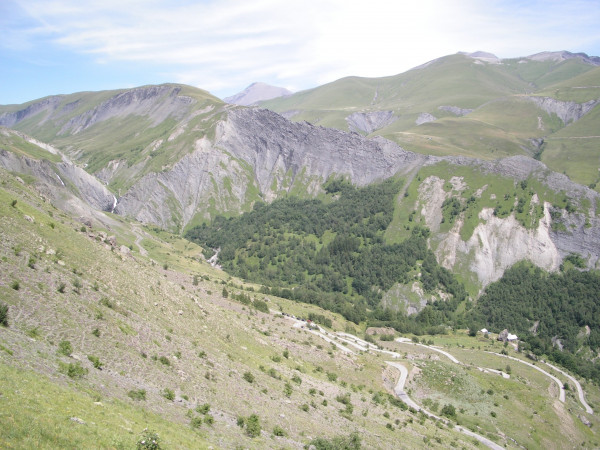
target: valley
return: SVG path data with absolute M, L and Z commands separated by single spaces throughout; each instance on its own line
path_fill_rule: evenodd
M 597 147 L 600 86 L 597 57 L 559 52 L 507 60 L 480 53 L 448 55 L 399 75 L 374 79 L 351 77 L 295 94 L 255 84 L 230 101 L 253 104 L 249 107 L 227 103 L 203 90 L 177 83 L 51 96 L 19 105 L 0 106 L 0 419 L 1 448 L 140 448 L 156 439 L 162 448 L 545 448 L 599 448 L 597 408 L 600 403 L 598 296 L 600 289 L 600 154 Z M 500 334 L 517 333 L 518 341 L 497 340 Z

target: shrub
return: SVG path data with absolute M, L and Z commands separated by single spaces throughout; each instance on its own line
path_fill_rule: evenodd
M 71 363 L 67 364 L 59 361 L 59 372 L 63 373 L 71 378 L 81 378 L 87 374 L 89 371 L 81 366 L 80 362 L 74 363 L 76 364 Z
M 309 444 L 310 447 L 313 447 L 317 450 L 342 449 L 347 450 L 361 450 L 361 443 L 360 436 L 358 432 L 352 432 L 348 437 L 340 436 L 335 437 L 331 439 L 319 438 L 313 439 Z
M 288 382 L 286 382 L 284 386 L 284 394 L 286 397 L 290 397 L 293 391 L 292 385 Z
M 130 390 L 127 394 L 131 399 L 138 401 L 146 400 L 146 390 L 142 389 L 138 389 L 134 390 Z
M 456 416 L 456 411 L 455 407 L 451 404 L 445 404 L 440 413 L 442 415 L 451 418 L 455 418 Z
M 160 440 L 158 434 L 146 428 L 142 432 L 140 439 L 136 442 L 136 450 L 161 450 L 160 444 Z
M 33 257 L 31 256 L 28 261 L 28 267 L 32 269 L 35 269 L 36 260 L 35 257 Z
M 98 328 L 94 328 L 96 329 L 93 329 L 91 333 L 96 337 L 100 337 L 100 332 Z
M 212 425 L 214 422 L 214 417 L 212 415 L 208 414 L 207 413 L 204 417 L 204 423 L 206 423 L 208 425 Z
M 103 363 L 101 362 L 97 356 L 89 355 L 88 356 L 88 360 L 93 363 L 93 367 L 99 370 L 102 370 Z
M 19 281 L 16 280 L 11 283 L 11 288 L 15 290 L 19 290 L 20 289 L 20 285 Z
M 202 417 L 193 417 L 190 422 L 190 426 L 193 428 L 201 428 L 203 421 Z
M 175 395 L 174 391 L 168 388 L 165 388 L 162 393 L 162 396 L 168 400 L 172 401 L 175 399 Z
M 288 349 L 285 349 L 283 352 L 283 354 L 284 358 L 288 359 L 289 357 L 289 353 Z
M 208 413 L 210 409 L 210 404 L 206 403 L 202 405 L 199 405 L 196 409 L 196 410 L 199 414 L 203 414 L 203 415 Z
M 248 371 L 243 374 L 243 379 L 247 381 L 249 383 L 253 383 L 255 379 L 254 375 L 250 372 Z
M 170 366 L 170 362 L 168 358 L 165 356 L 160 356 L 158 359 L 163 365 Z
M 67 357 L 71 356 L 73 349 L 71 344 L 70 341 L 64 340 L 59 343 L 58 349 L 58 353 Z
M 16 207 L 17 201 L 18 200 L 14 199 L 11 201 L 11 206 L 14 207 Z
M 300 408 L 302 411 L 307 412 L 309 411 L 309 405 L 305 403 L 306 404 L 301 405 Z
M 281 437 L 285 437 L 286 435 L 286 434 L 285 430 L 278 425 L 276 425 L 273 430 L 273 434 L 276 436 Z
M 330 382 L 335 382 L 337 380 L 338 376 L 336 373 L 331 372 L 327 372 L 327 377 Z
M 255 437 L 260 436 L 261 432 L 261 428 L 260 419 L 256 414 L 251 414 L 245 421 L 246 429 L 246 433 L 251 437 Z
M 245 424 L 245 420 L 247 420 L 242 416 L 238 416 L 237 419 L 237 425 L 241 428 L 243 428 Z
M 8 305 L 3 302 L 0 301 L 0 326 L 3 326 L 8 327 L 8 313 L 9 309 Z
M 64 293 L 66 288 L 66 284 L 64 282 L 60 282 L 57 288 L 57 292 L 62 293 Z
M 254 308 L 264 313 L 269 313 L 269 308 L 267 303 L 261 300 L 255 299 L 252 304 Z
M 291 379 L 291 380 L 299 385 L 302 383 L 302 379 L 296 374 L 295 373 Z

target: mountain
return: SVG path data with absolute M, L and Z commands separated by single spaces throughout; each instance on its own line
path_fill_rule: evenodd
M 223 99 L 227 103 L 245 106 L 255 105 L 262 101 L 270 100 L 275 98 L 288 96 L 292 94 L 292 92 L 285 88 L 268 85 L 267 83 L 255 82 L 250 85 L 242 91 L 232 96 Z
M 429 241 L 441 265 L 459 274 L 469 285 L 469 293 L 477 296 L 481 288 L 501 277 L 505 269 L 525 258 L 548 270 L 556 270 L 570 253 L 581 254 L 588 267 L 596 267 L 599 255 L 598 193 L 570 181 L 566 176 L 551 172 L 544 164 L 519 155 L 492 162 L 453 156 L 437 157 L 408 151 L 383 137 L 370 138 L 304 122 L 292 122 L 270 111 L 229 106 L 202 90 L 170 84 L 124 90 L 51 97 L 21 105 L 2 108 L 0 123 L 47 141 L 62 153 L 67 163 L 44 162 L 46 171 L 65 175 L 68 166 L 95 177 L 89 189 L 81 187 L 82 176 L 68 178 L 79 191 L 102 202 L 100 209 L 179 232 L 214 219 L 218 214 L 234 215 L 251 210 L 257 202 L 269 202 L 288 195 L 308 198 L 323 194 L 323 184 L 332 177 L 345 177 L 359 187 L 392 177 L 401 178 L 413 196 L 398 198 L 396 218 L 386 235 L 390 242 L 407 237 L 405 221 L 413 210 L 412 219 L 434 231 Z M 528 106 L 520 109 L 547 117 L 550 124 L 580 119 L 562 130 L 567 130 L 595 117 L 594 100 L 561 110 L 564 100 L 551 101 L 538 97 L 514 97 L 510 102 Z M 34 174 L 29 158 L 4 151 L 0 163 L 9 170 Z M 460 202 L 457 220 L 442 222 L 449 200 Z M 532 181 L 537 187 L 508 192 L 511 185 Z M 464 117 L 482 114 L 503 102 L 496 101 Z M 497 141 L 500 156 L 512 154 L 503 142 Z M 436 65 L 447 66 L 445 59 L 432 64 L 433 75 L 441 76 Z M 453 126 L 453 139 L 464 139 L 459 125 Z M 551 150 L 547 139 L 536 144 L 544 153 Z M 499 180 L 491 185 L 483 174 L 500 175 Z M 452 56 L 453 63 L 463 66 L 465 55 Z M 49 188 L 59 183 L 58 178 L 44 177 Z M 483 135 L 468 135 L 471 141 L 488 139 Z M 511 248 L 517 238 L 523 244 L 517 249 Z M 440 127 L 437 121 L 418 126 Z M 471 195 L 480 200 L 468 202 Z M 594 75 L 590 71 L 578 77 Z M 465 146 L 472 155 L 476 150 Z
M 349 77 L 286 97 L 265 102 L 260 105 L 294 120 L 356 132 L 369 136 L 382 136 L 397 143 L 407 150 L 426 154 L 445 155 L 460 155 L 489 159 L 521 154 L 536 157 L 558 172 L 564 172 L 575 181 L 587 185 L 598 184 L 597 121 L 597 108 L 600 95 L 600 70 L 597 57 L 565 52 L 546 52 L 522 58 L 500 59 L 486 52 L 477 52 L 469 54 L 457 54 L 436 59 L 399 75 L 377 78 Z
M 532 365 L 510 344 L 503 346 L 486 335 L 468 336 L 466 330 L 444 328 L 435 335 L 418 336 L 371 324 L 355 324 L 317 306 L 262 292 L 265 287 L 242 281 L 205 262 L 200 247 L 176 235 L 97 209 L 92 221 L 76 208 L 93 200 L 78 197 L 80 189 L 71 182 L 78 170 L 64 170 L 61 151 L 18 132 L 2 129 L 3 166 L 0 170 L 0 265 L 0 372 L 3 382 L 0 417 L 12 426 L 0 429 L 0 446 L 10 448 L 146 448 L 231 448 L 239 445 L 249 448 L 394 448 L 400 439 L 409 448 L 429 447 L 496 448 L 581 443 L 594 447 L 600 444 L 594 432 L 599 420 L 587 403 L 600 396 L 597 385 L 540 361 Z M 411 203 L 422 171 L 407 190 Z M 344 183 L 328 186 L 334 197 Z M 308 320 L 324 324 L 317 329 L 308 325 Z M 20 163 L 5 169 L 6 160 Z M 422 315 L 413 324 L 433 318 Z
M 0 331 L 1 415 L 0 447 L 140 448 L 158 438 L 162 448 L 337 448 L 394 448 L 400 439 L 407 448 L 434 447 L 598 447 L 596 409 L 599 375 L 600 328 L 595 308 L 600 282 L 600 198 L 597 173 L 598 69 L 582 57 L 503 60 L 480 52 L 441 58 L 397 76 L 374 80 L 352 77 L 272 102 L 307 107 L 286 115 L 322 114 L 323 122 L 292 121 L 272 110 L 231 105 L 198 88 L 173 84 L 48 97 L 0 109 Z M 477 331 L 485 327 L 497 338 L 518 332 L 520 342 L 503 344 Z M 341 118 L 342 130 L 321 125 Z

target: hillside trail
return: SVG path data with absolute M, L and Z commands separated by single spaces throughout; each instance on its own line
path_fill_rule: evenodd
M 338 332 L 334 334 L 330 333 L 319 326 L 316 326 L 316 330 L 309 326 L 308 331 L 319 336 L 328 342 L 333 343 L 344 352 L 353 354 L 356 353 L 344 345 L 339 343 L 341 341 L 362 351 L 367 351 L 371 350 L 390 355 L 393 359 L 402 357 L 399 353 L 387 350 L 380 349 L 376 346 L 348 333 Z M 404 387 L 408 374 L 408 370 L 403 364 L 396 362 L 386 361 L 386 363 L 400 371 L 400 377 L 394 389 L 395 395 L 410 407 L 422 412 L 433 419 L 441 421 L 446 424 L 452 423 L 448 420 L 438 416 L 422 408 L 404 391 Z M 453 427 L 460 432 L 475 439 L 493 450 L 500 450 L 504 448 L 489 439 L 459 425 Z M 287 316 L 295 322 L 292 327 L 303 327 L 307 324 L 302 320 Z M 446 352 L 441 351 L 447 356 L 454 358 Z
M 131 228 L 131 229 L 136 238 L 134 243 L 138 248 L 140 252 L 141 255 L 147 257 L 148 253 L 146 249 L 141 245 L 141 241 L 145 238 L 142 236 L 142 232 L 138 226 L 134 224 Z
M 375 351 L 389 355 L 395 359 L 403 358 L 399 353 L 382 349 L 377 346 L 350 334 L 342 332 L 330 333 L 319 326 L 308 330 L 331 343 L 335 343 L 341 350 L 347 353 L 356 353 L 347 346 L 351 346 L 361 351 Z M 407 368 L 400 362 L 385 361 L 386 363 L 400 371 L 400 377 L 394 389 L 396 396 L 418 411 L 422 411 L 429 416 L 437 420 L 448 421 L 422 408 L 403 390 L 408 374 Z M 566 401 L 564 384 L 556 377 L 535 365 L 510 356 L 492 352 L 486 352 L 499 356 L 508 358 L 531 367 L 537 370 L 554 381 L 559 386 L 559 401 L 563 403 Z M 570 379 L 577 388 L 579 400 L 588 414 L 593 414 L 593 410 L 585 400 L 583 389 L 578 381 L 569 374 L 549 363 L 545 363 L 550 367 Z M 397 338 L 396 341 L 402 344 L 418 346 L 437 352 L 445 356 L 452 362 L 459 365 L 465 365 L 448 352 L 433 346 L 413 342 L 406 338 Z M 490 448 L 497 449 L 503 448 L 492 441 L 460 426 L 456 426 L 456 429 L 474 438 Z M 510 374 L 494 369 L 477 367 L 480 371 L 500 375 L 504 378 L 510 378 Z M 299 319 L 293 318 L 295 322 L 294 327 L 302 327 L 307 324 Z

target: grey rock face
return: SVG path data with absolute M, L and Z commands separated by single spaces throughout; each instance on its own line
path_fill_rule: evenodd
M 69 162 L 62 162 L 55 165 L 45 160 L 36 160 L 20 156 L 0 148 L 0 166 L 10 171 L 27 174 L 36 178 L 48 191 L 57 190 L 68 190 L 71 184 L 77 191 L 72 193 L 85 201 L 88 205 L 95 209 L 105 211 L 111 211 L 114 201 L 114 195 L 93 176 Z
M 177 119 L 181 118 L 187 111 L 187 106 L 195 102 L 192 98 L 178 95 L 181 89 L 170 85 L 162 85 L 137 88 L 125 91 L 110 98 L 96 107 L 70 119 L 60 130 L 59 134 L 76 134 L 90 127 L 99 122 L 115 117 L 125 117 L 131 115 L 143 115 L 148 116 L 155 126 L 171 116 Z
M 357 112 L 350 115 L 345 119 L 348 124 L 350 130 L 359 132 L 361 131 L 369 134 L 390 124 L 397 120 L 392 111 L 377 111 L 365 113 Z
M 194 152 L 186 156 L 169 171 L 146 175 L 120 198 L 115 212 L 132 216 L 141 221 L 169 228 L 184 225 L 199 211 L 205 210 L 208 204 L 221 211 L 237 211 L 245 203 L 248 188 L 253 187 L 266 201 L 272 201 L 281 191 L 291 190 L 298 182 L 311 193 L 319 192 L 322 183 L 332 174 L 348 176 L 354 184 L 363 185 L 387 178 L 399 172 L 406 172 L 431 158 L 408 152 L 395 144 L 382 138 L 368 139 L 356 134 L 311 125 L 307 123 L 294 123 L 271 111 L 254 109 L 235 109 L 228 112 L 228 118 L 218 124 L 214 141 L 199 139 Z
M 585 103 L 581 103 L 562 101 L 547 97 L 539 97 L 531 96 L 525 98 L 535 103 L 540 108 L 549 114 L 555 114 L 562 120 L 565 125 L 576 121 L 593 109 L 596 105 L 600 104 L 600 100 L 591 100 Z
M 418 117 L 415 122 L 417 126 L 418 125 L 435 121 L 437 118 L 431 114 L 429 113 L 420 113 Z
M 462 108 L 455 106 L 439 106 L 438 109 L 444 111 L 449 112 L 457 116 L 464 116 L 474 111 L 472 110 L 474 109 L 468 109 Z
M 9 112 L 0 114 L 0 126 L 11 127 L 20 122 L 43 112 L 51 112 L 57 109 L 62 100 L 62 96 L 51 96 L 32 104 L 21 110 L 13 112 Z

